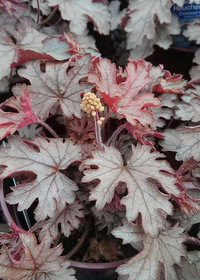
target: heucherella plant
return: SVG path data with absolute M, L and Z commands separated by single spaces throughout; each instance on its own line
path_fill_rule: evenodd
M 9 220 L 10 233 L 0 233 L 1 252 L 0 257 L 0 277 L 12 280 L 73 280 L 77 279 L 71 261 L 94 262 L 110 262 L 124 259 L 124 263 L 117 268 L 119 279 L 140 280 L 180 280 L 200 279 L 200 234 L 199 230 L 200 216 L 199 182 L 200 178 L 200 103 L 198 79 L 188 82 L 179 74 L 172 74 L 161 65 L 155 66 L 142 59 L 128 59 L 126 67 L 120 67 L 107 58 L 102 58 L 94 43 L 94 38 L 88 35 L 87 24 L 93 22 L 96 32 L 106 35 L 124 18 L 128 35 L 128 46 L 136 37 L 139 45 L 144 40 L 153 38 L 155 25 L 169 23 L 171 18 L 170 9 L 172 2 L 181 5 L 183 1 L 129 1 L 128 11 L 129 19 L 123 11 L 116 12 L 119 7 L 119 1 L 94 1 L 68 0 L 10 1 L 0 1 L 1 10 L 0 25 L 0 92 L 3 100 L 0 106 L 0 172 L 1 186 L 7 194 L 4 198 L 8 205 L 15 205 L 15 213 L 23 213 L 27 225 Z M 140 29 L 133 29 L 138 16 L 141 20 Z M 144 18 L 152 24 L 143 27 Z M 123 248 L 124 244 L 129 244 L 128 254 Z M 115 11 L 117 15 L 114 22 L 112 15 Z M 135 37 L 135 32 L 146 32 Z M 146 3 L 141 18 L 141 8 Z

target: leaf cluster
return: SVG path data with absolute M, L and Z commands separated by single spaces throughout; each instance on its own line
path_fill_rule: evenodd
M 194 232 L 193 225 L 200 223 L 200 198 L 199 191 L 200 169 L 200 87 L 198 79 L 187 82 L 181 74 L 172 74 L 161 65 L 155 66 L 143 59 L 160 40 L 164 43 L 169 34 L 176 34 L 176 22 L 170 11 L 172 4 L 183 5 L 183 1 L 156 0 L 130 0 L 125 8 L 119 1 L 65 0 L 28 1 L 10 0 L 2 0 L 0 14 L 0 92 L 3 100 L 0 105 L 0 182 L 12 177 L 13 184 L 5 198 L 9 205 L 17 205 L 17 211 L 23 213 L 27 224 L 24 229 L 10 218 L 9 222 L 11 229 L 10 233 L 1 233 L 0 277 L 16 280 L 75 279 L 74 269 L 70 268 L 70 260 L 79 249 L 92 228 L 96 235 L 90 238 L 89 247 L 83 257 L 83 261 L 114 261 L 121 252 L 118 247 L 118 240 L 133 247 L 138 254 L 131 255 L 128 262 L 118 267 L 117 271 L 120 276 L 130 280 L 181 279 L 187 280 L 200 278 L 199 259 L 199 232 Z M 127 34 L 127 47 L 131 55 L 124 67 L 120 67 L 107 58 L 103 58 L 95 45 L 93 34 L 97 33 L 107 35 L 122 25 Z M 84 232 L 72 250 L 63 255 L 63 246 L 75 232 Z M 195 23 L 194 32 L 198 32 L 198 24 Z M 107 237 L 98 239 L 103 233 L 107 233 Z M 190 38 L 194 40 L 194 35 L 190 33 Z M 196 250 L 190 250 L 193 244 Z

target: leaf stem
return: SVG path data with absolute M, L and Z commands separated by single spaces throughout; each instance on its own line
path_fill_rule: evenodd
M 113 112 L 109 110 L 108 114 L 106 115 L 104 121 L 102 123 L 101 128 L 103 128 L 104 127 L 106 122 L 112 113 Z
M 54 8 L 49 16 L 43 21 L 38 23 L 39 25 L 43 25 L 49 22 L 55 14 L 57 12 L 58 8 L 58 6 L 54 7 Z
M 186 242 L 186 244 L 188 244 L 200 247 L 200 240 L 194 237 L 189 236 Z
M 33 232 L 44 223 L 41 221 L 40 221 L 36 223 L 30 228 L 31 233 L 32 232 Z
M 109 139 L 108 138 L 107 144 L 110 145 L 112 141 L 116 138 L 121 131 L 126 128 L 126 123 L 118 127 Z
M 59 137 L 55 131 L 46 123 L 41 120 L 38 120 L 38 123 L 45 127 L 55 138 L 58 138 Z
M 80 239 L 74 248 L 72 248 L 72 250 L 65 256 L 65 260 L 69 260 L 77 251 L 83 243 L 88 234 L 90 228 L 91 222 L 91 218 L 88 223 L 85 227 L 85 229 Z
M 35 0 L 37 1 L 37 24 L 39 24 L 40 18 L 40 7 L 39 0 Z

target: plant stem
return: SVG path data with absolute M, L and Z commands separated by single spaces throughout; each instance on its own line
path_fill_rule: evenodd
M 54 247 L 55 247 L 59 244 L 60 240 L 61 233 L 59 233 L 53 246 Z
M 189 236 L 186 242 L 186 244 L 188 244 L 200 247 L 200 240 L 194 237 Z
M 106 122 L 109 118 L 112 113 L 112 111 L 109 111 L 107 115 L 105 117 L 104 121 L 102 123 L 101 128 L 103 128 L 104 127 Z
M 94 117 L 95 129 L 96 139 L 98 146 L 98 147 L 100 150 L 104 150 L 102 140 L 101 133 L 101 129 L 99 124 L 97 123 L 98 119 L 98 115 L 97 115 L 95 116 Z
M 166 129 L 170 128 L 172 124 L 174 121 L 174 117 L 172 117 L 167 126 Z
M 37 24 L 39 24 L 40 18 L 40 7 L 39 0 L 35 0 L 37 1 Z
M 54 7 L 54 8 L 50 15 L 43 21 L 38 23 L 39 25 L 43 25 L 49 22 L 55 14 L 57 12 L 58 8 L 58 6 Z
M 126 129 L 126 124 L 124 124 L 122 125 L 116 129 L 116 130 L 112 135 L 110 138 L 109 140 L 108 138 L 107 144 L 110 145 L 111 143 L 118 135 L 125 127 Z
M 38 222 L 30 228 L 30 231 L 33 232 L 40 226 L 42 225 L 42 221 L 40 221 Z
M 59 137 L 55 131 L 46 123 L 41 120 L 38 120 L 38 123 L 45 127 L 55 138 L 58 138 Z
M 88 223 L 85 227 L 85 229 L 80 239 L 74 248 L 65 256 L 65 260 L 69 260 L 77 251 L 80 248 L 88 234 L 90 228 L 91 220 L 91 218 Z

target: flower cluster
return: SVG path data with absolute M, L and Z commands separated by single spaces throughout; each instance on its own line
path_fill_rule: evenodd
M 97 98 L 97 97 L 94 93 L 88 92 L 86 93 L 85 93 L 83 98 L 82 100 L 82 104 L 80 105 L 83 109 L 83 110 L 89 114 L 93 115 L 91 116 L 96 116 L 97 111 L 103 112 L 102 111 L 104 110 L 104 106 L 102 106 L 100 99 L 101 98 Z
M 95 94 L 91 92 L 86 92 L 88 93 L 85 93 L 83 98 L 82 101 L 81 105 L 80 105 L 86 113 L 90 114 L 94 117 L 97 117 L 97 121 L 98 125 L 101 125 L 105 118 L 103 117 L 99 117 L 97 113 L 100 112 L 104 111 L 104 107 L 101 102 L 100 98 L 98 98 Z

